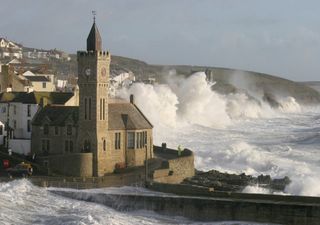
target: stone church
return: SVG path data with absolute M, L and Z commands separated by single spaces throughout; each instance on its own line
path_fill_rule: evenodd
M 77 51 L 78 69 L 79 106 L 70 106 L 48 105 L 44 106 L 35 116 L 32 122 L 32 138 L 31 145 L 32 153 L 36 154 L 38 160 L 48 167 L 50 171 L 66 175 L 77 176 L 102 176 L 108 173 L 112 173 L 116 167 L 131 167 L 143 165 L 146 158 L 153 158 L 153 146 L 152 125 L 135 104 L 133 96 L 130 97 L 130 102 L 108 98 L 108 89 L 110 65 L 111 56 L 109 52 L 102 51 L 102 40 L 95 22 L 94 22 L 87 39 L 87 51 Z

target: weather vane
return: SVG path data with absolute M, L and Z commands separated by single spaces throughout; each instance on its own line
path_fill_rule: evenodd
M 96 15 L 96 11 L 94 9 L 92 12 L 94 22 L 95 24 Z

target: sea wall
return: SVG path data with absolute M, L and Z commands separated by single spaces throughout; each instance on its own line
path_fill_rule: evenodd
M 173 216 L 181 216 L 199 221 L 245 221 L 294 225 L 316 225 L 320 224 L 320 203 L 313 203 L 305 204 L 297 202 L 284 201 L 262 200 L 258 198 L 254 200 L 252 199 L 215 198 L 201 197 L 150 195 L 111 194 L 82 192 L 58 191 L 53 191 L 53 193 L 74 199 L 98 203 L 111 207 L 121 211 L 136 210 L 151 210 L 161 214 Z M 290 198 L 290 196 L 285 197 Z

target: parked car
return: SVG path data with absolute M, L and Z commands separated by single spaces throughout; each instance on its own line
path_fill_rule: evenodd
M 22 163 L 16 165 L 15 167 L 6 169 L 7 172 L 10 177 L 15 176 L 19 176 L 26 177 L 31 176 L 33 172 L 33 168 L 32 168 L 31 164 L 26 163 L 22 162 Z

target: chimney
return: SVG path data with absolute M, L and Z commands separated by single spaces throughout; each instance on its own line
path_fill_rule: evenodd
M 43 108 L 48 104 L 48 99 L 44 97 L 43 96 L 40 100 L 40 107 Z
M 161 145 L 162 151 L 166 151 L 167 147 L 167 144 L 166 143 L 162 143 L 162 147 Z
M 132 93 L 130 96 L 130 102 L 131 104 L 135 104 L 134 99 L 134 95 Z

